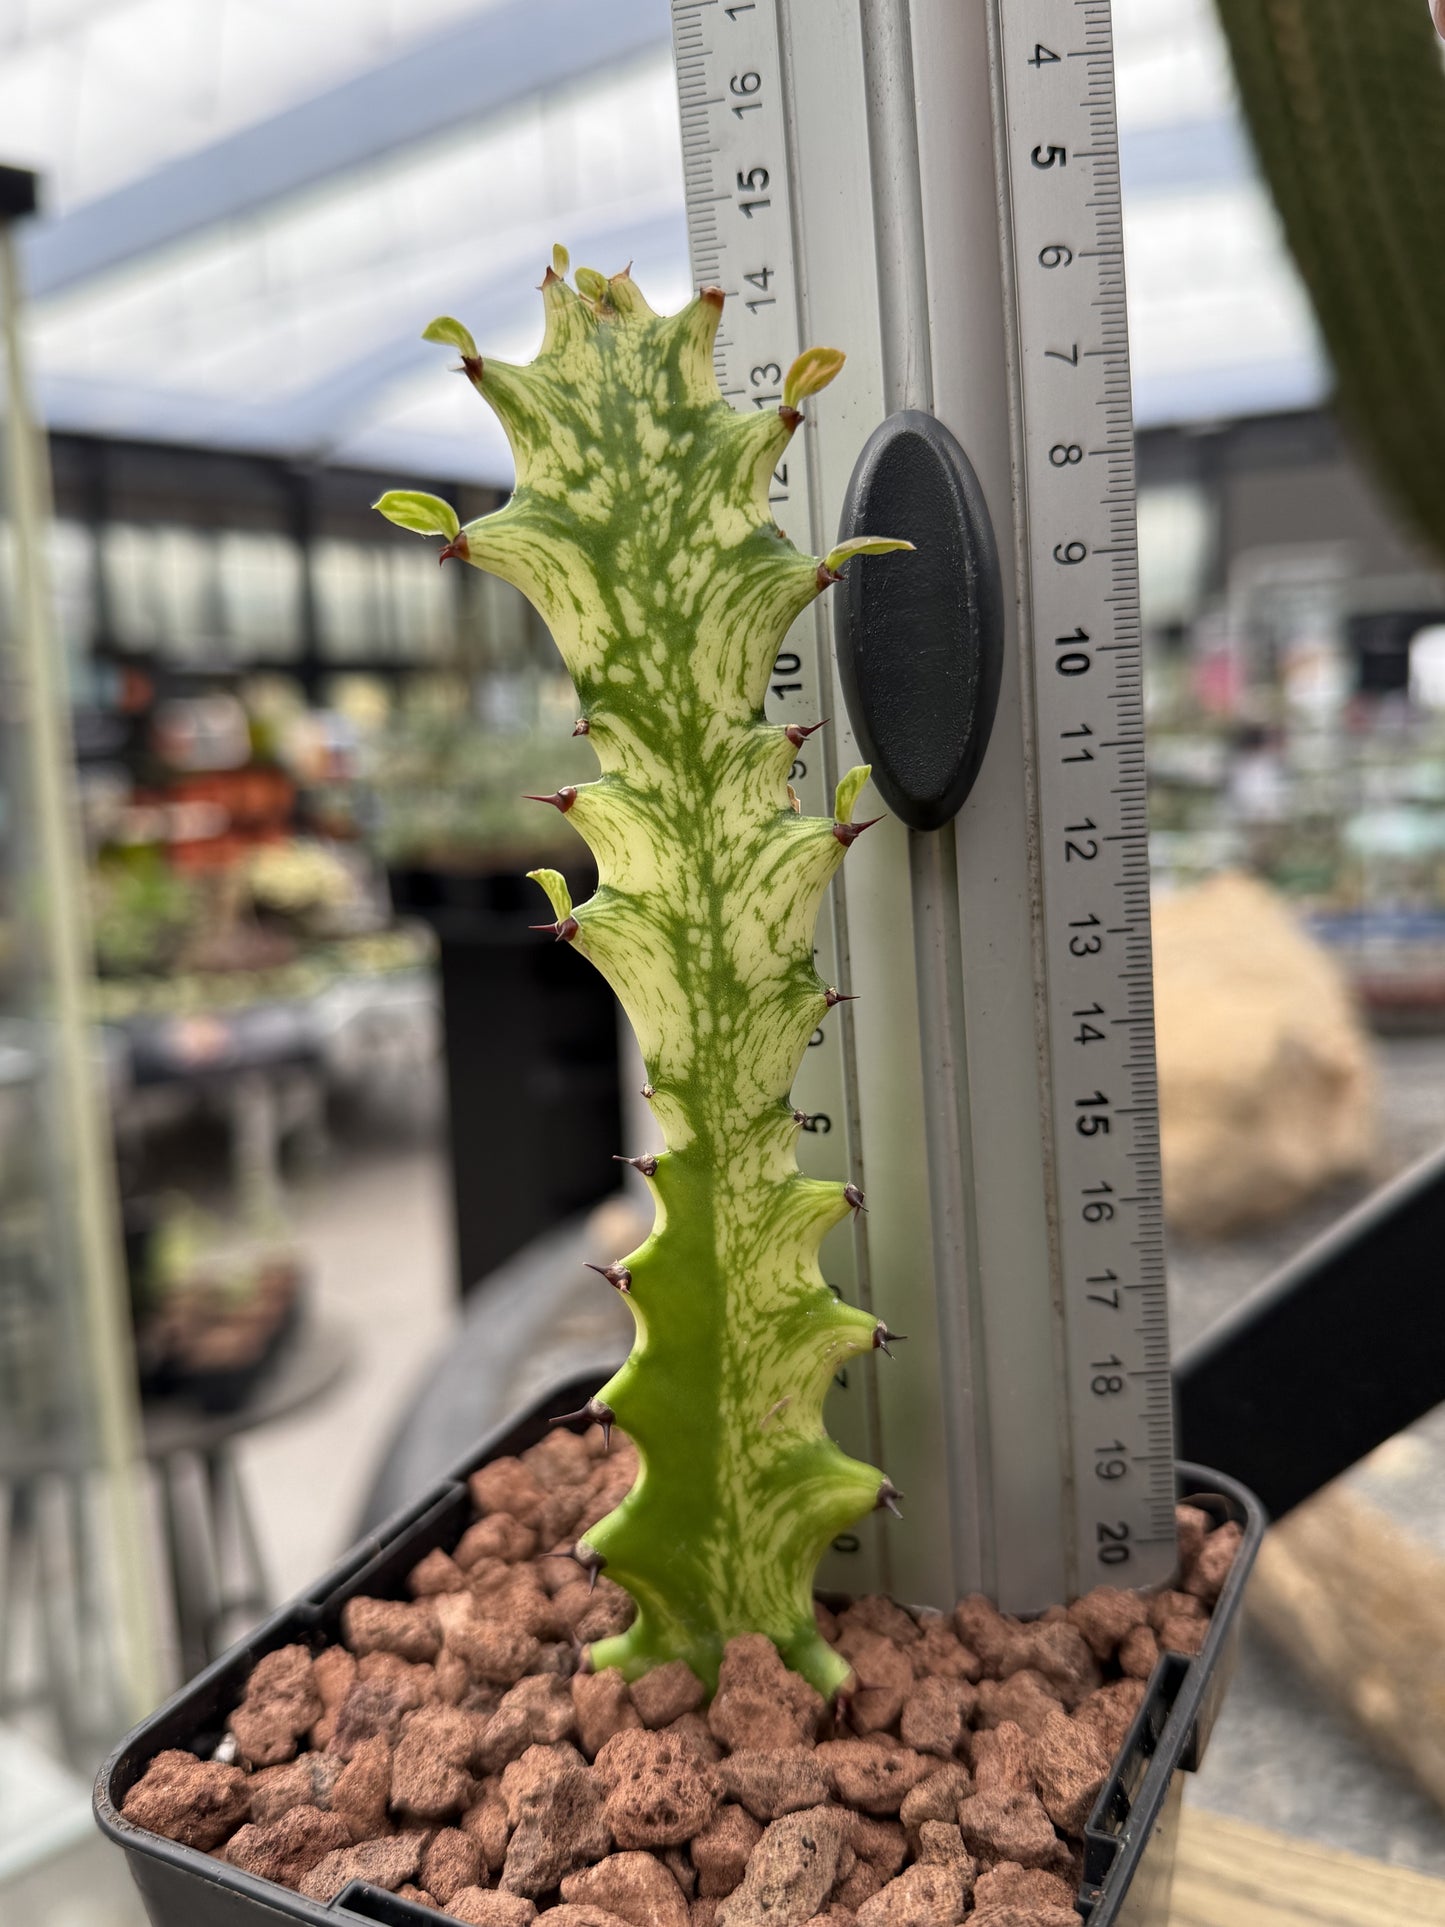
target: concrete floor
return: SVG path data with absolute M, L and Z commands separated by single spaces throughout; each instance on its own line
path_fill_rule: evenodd
M 317 1314 L 347 1331 L 355 1352 L 346 1382 L 311 1409 L 243 1442 L 240 1459 L 256 1515 L 273 1597 L 283 1599 L 322 1569 L 348 1542 L 377 1454 L 455 1318 L 447 1177 L 437 1104 L 423 1091 L 405 1129 L 362 1129 L 336 1144 L 327 1165 L 294 1186 L 289 1204 L 314 1271 Z M 1364 1751 L 1359 1740 L 1266 1647 L 1246 1638 L 1238 1674 L 1190 1799 L 1261 1824 L 1445 1876 L 1445 1822 L 1422 1794 Z M 1171 1255 L 1171 1284 L 1176 1342 L 1192 1336 L 1363 1193 L 1364 1184 L 1321 1200 L 1267 1233 L 1217 1246 L 1179 1245 Z M 1385 1125 L 1379 1175 L 1388 1175 L 1445 1138 L 1445 1039 L 1382 1042 Z M 1445 1547 L 1445 1417 L 1444 1410 L 1385 1449 L 1353 1476 L 1416 1531 Z M 57 1865 L 47 1901 L 16 1914 L 42 1927 L 134 1927 L 140 1916 L 111 1856 L 87 1846 Z
M 425 1365 L 441 1346 L 456 1313 L 447 1167 L 440 1141 L 434 1137 L 420 1142 L 367 1145 L 344 1155 L 291 1199 L 298 1233 L 313 1268 L 315 1315 L 343 1330 L 354 1349 L 354 1364 L 340 1387 L 311 1409 L 242 1440 L 237 1459 L 254 1507 L 272 1597 L 284 1600 L 318 1575 L 348 1545 L 376 1460 L 401 1412 L 410 1403 Z

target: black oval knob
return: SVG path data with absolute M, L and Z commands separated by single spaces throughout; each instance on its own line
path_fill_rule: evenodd
M 1004 646 L 1004 605 L 996 543 L 981 486 L 964 451 L 949 429 L 925 411 L 907 410 L 886 419 L 865 444 L 850 481 L 840 524 L 840 541 L 867 534 L 907 539 L 916 551 L 875 557 L 849 568 L 835 593 L 835 634 L 841 685 L 854 730 L 873 767 L 873 780 L 891 811 L 914 829 L 937 829 L 960 809 L 981 767 L 997 704 Z

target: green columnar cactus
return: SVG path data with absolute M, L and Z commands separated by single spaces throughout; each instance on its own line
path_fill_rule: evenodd
M 1445 556 L 1445 491 L 1440 484 L 1441 446 L 1445 431 L 1445 357 L 1441 345 L 1441 316 L 1445 309 L 1445 78 L 1426 6 L 1413 0 L 1217 0 L 1254 144 L 1334 366 L 1339 413 L 1423 538 Z
M 558 872 L 532 872 L 552 903 L 555 938 L 572 943 L 608 977 L 636 1030 L 666 1151 L 635 1161 L 656 1200 L 655 1228 L 639 1250 L 597 1268 L 628 1300 L 637 1328 L 632 1355 L 587 1410 L 635 1440 L 641 1469 L 632 1491 L 575 1552 L 631 1592 L 638 1609 L 630 1630 L 595 1646 L 591 1663 L 632 1676 L 679 1657 L 712 1686 L 725 1640 L 744 1631 L 770 1635 L 789 1665 L 831 1695 L 848 1669 L 816 1631 L 810 1590 L 817 1561 L 833 1536 L 897 1494 L 881 1472 L 845 1457 L 823 1430 L 822 1401 L 840 1366 L 892 1336 L 872 1317 L 839 1301 L 822 1282 L 817 1255 L 823 1235 L 863 1202 L 854 1186 L 808 1179 L 797 1170 L 791 1086 L 810 1035 L 842 997 L 815 973 L 812 935 L 824 890 L 862 825 L 852 815 L 868 772 L 857 768 L 838 785 L 835 821 L 801 816 L 786 779 L 803 731 L 767 724 L 762 699 L 784 632 L 853 554 L 909 546 L 891 541 L 849 543 L 820 561 L 794 549 L 768 508 L 769 478 L 801 419 L 796 404 L 834 378 L 843 356 L 813 349 L 792 366 L 780 409 L 744 417 L 722 400 L 711 360 L 723 295 L 708 288 L 675 317 L 656 316 L 626 272 L 609 279 L 582 268 L 573 287 L 550 269 L 542 286 L 546 335 L 536 360 L 523 368 L 482 359 L 458 322 L 434 321 L 426 336 L 459 347 L 464 371 L 503 423 L 518 474 L 509 504 L 464 528 L 437 498 L 393 491 L 376 504 L 395 523 L 449 538 L 443 551 L 514 583 L 546 620 L 574 679 L 601 778 L 550 797 L 596 854 L 597 892 L 575 908 Z

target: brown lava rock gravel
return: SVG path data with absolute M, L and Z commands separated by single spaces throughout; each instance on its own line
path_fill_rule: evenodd
M 218 1760 L 161 1752 L 123 1802 L 127 1820 L 323 1902 L 358 1878 L 471 1927 L 673 1927 L 1069 1927 L 1082 1861 L 1082 1830 L 1162 1652 L 1197 1653 L 1241 1538 L 1238 1528 L 1181 1505 L 1179 1587 L 1147 1595 L 1101 1588 L 1026 1625 L 971 1596 L 946 1615 L 871 1597 L 817 1616 L 823 1633 L 851 1663 L 854 1682 L 832 1709 L 756 1634 L 728 1643 L 714 1700 L 680 1661 L 635 1682 L 578 1670 L 584 1646 L 630 1623 L 631 1599 L 602 1575 L 593 1588 L 568 1555 L 575 1540 L 631 1487 L 636 1455 L 615 1433 L 610 1455 L 596 1427 L 584 1435 L 555 1433 L 520 1456 L 488 1464 L 470 1480 L 477 1516 L 454 1548 L 430 1551 L 408 1575 L 405 1600 L 354 1598 L 342 1610 L 341 1643 L 316 1654 L 297 1644 L 264 1655 L 252 1672 Z

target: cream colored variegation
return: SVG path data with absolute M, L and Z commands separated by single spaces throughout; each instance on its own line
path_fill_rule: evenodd
M 547 330 L 538 358 L 523 368 L 480 359 L 466 329 L 444 317 L 427 336 L 452 345 L 511 440 L 518 480 L 508 505 L 458 531 L 447 505 L 400 492 L 377 505 L 402 526 L 451 537 L 446 550 L 518 586 L 545 619 L 575 680 L 600 779 L 553 797 L 596 854 L 598 890 L 575 909 L 557 872 L 534 872 L 554 908 L 556 935 L 575 944 L 610 980 L 636 1029 L 667 1150 L 640 1162 L 657 1205 L 653 1232 L 638 1250 L 603 1267 L 633 1310 L 637 1338 L 629 1359 L 597 1398 L 637 1444 L 641 1470 L 632 1491 L 577 1552 L 629 1590 L 638 1608 L 630 1630 L 595 1647 L 591 1662 L 632 1675 L 679 1657 L 713 1683 L 725 1640 L 760 1631 L 824 1693 L 835 1690 L 848 1668 L 816 1633 L 810 1589 L 822 1549 L 894 1490 L 877 1470 L 845 1457 L 823 1430 L 822 1401 L 839 1368 L 886 1336 L 872 1317 L 839 1301 L 824 1284 L 816 1259 L 822 1236 L 860 1201 L 851 1187 L 808 1179 L 797 1170 L 791 1085 L 809 1038 L 837 1000 L 813 969 L 813 933 L 823 892 L 859 828 L 851 819 L 866 769 L 842 779 L 836 821 L 798 815 L 787 785 L 797 739 L 763 719 L 768 675 L 788 626 L 854 553 L 908 545 L 854 542 L 821 561 L 800 554 L 773 522 L 769 480 L 800 419 L 792 403 L 831 381 L 843 357 L 812 349 L 791 370 L 782 409 L 742 416 L 720 397 L 711 354 L 723 297 L 708 289 L 675 317 L 656 316 L 629 277 L 578 269 L 575 290 L 550 270 L 542 288 Z

